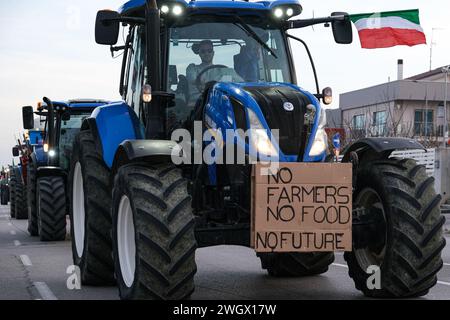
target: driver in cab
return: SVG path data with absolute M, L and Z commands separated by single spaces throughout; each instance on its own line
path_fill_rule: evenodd
M 236 82 L 240 82 L 244 80 L 235 72 L 235 70 L 222 65 L 214 65 L 213 61 L 215 53 L 213 43 L 211 40 L 203 40 L 198 44 L 194 44 L 193 49 L 194 53 L 198 54 L 201 60 L 201 64 L 197 65 L 193 63 L 188 66 L 186 72 L 186 77 L 189 84 L 190 98 L 190 103 L 195 103 L 203 90 L 206 83 L 212 81 Z

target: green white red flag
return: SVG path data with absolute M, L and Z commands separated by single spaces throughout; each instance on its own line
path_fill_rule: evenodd
M 409 10 L 385 12 L 365 14 L 357 14 L 348 16 L 355 25 L 359 33 L 362 48 L 372 49 L 377 48 L 386 48 L 401 45 L 413 46 L 421 44 L 426 44 L 426 37 L 420 25 L 419 12 L 419 9 Z

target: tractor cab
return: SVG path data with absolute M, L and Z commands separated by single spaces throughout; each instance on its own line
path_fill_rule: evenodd
M 126 3 L 117 11 L 100 11 L 97 16 L 96 33 L 96 43 L 111 45 L 111 52 L 125 50 L 120 88 L 120 92 L 127 103 L 135 111 L 145 128 L 147 138 L 169 139 L 176 128 L 184 128 L 195 119 L 195 115 L 202 112 L 204 104 L 211 99 L 214 85 L 223 84 L 233 92 L 252 91 L 249 97 L 264 100 L 267 94 L 286 100 L 282 96 L 297 91 L 295 69 L 288 39 L 297 39 L 288 34 L 287 30 L 319 23 L 332 23 L 336 42 L 349 43 L 353 40 L 350 22 L 343 14 L 334 14 L 329 18 L 306 20 L 289 20 L 302 12 L 302 6 L 295 0 L 265 2 L 229 1 L 154 1 L 134 0 Z M 114 47 L 118 40 L 119 22 L 129 26 L 129 33 L 124 46 Z M 143 98 L 145 92 L 153 92 L 151 102 L 147 104 Z M 316 98 L 322 98 L 316 76 Z M 248 96 L 235 97 L 238 104 Z M 330 103 L 330 89 L 324 103 Z M 304 100 L 315 99 L 308 94 Z M 280 86 L 283 93 L 277 93 Z M 297 38 L 307 48 L 305 43 Z M 256 109 L 256 114 L 262 113 Z
M 95 108 L 107 104 L 108 102 L 96 99 L 78 99 L 66 101 L 51 101 L 45 97 L 44 102 L 39 102 L 35 113 L 31 106 L 23 107 L 23 114 L 24 128 L 29 130 L 29 138 L 31 145 L 42 146 L 42 150 L 35 150 L 35 154 L 40 158 L 39 155 L 43 152 L 48 161 L 48 165 L 60 167 L 67 171 L 69 168 L 69 160 L 73 142 L 76 135 L 79 131 L 83 120 L 89 117 Z M 33 130 L 35 121 L 34 118 L 35 114 L 40 117 L 40 122 L 43 123 L 43 130 Z

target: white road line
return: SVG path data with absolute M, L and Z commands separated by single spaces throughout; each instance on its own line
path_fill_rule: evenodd
M 24 266 L 32 266 L 32 264 L 30 258 L 26 255 L 20 255 L 20 258 Z
M 10 232 L 11 235 L 16 235 L 17 234 L 16 231 L 12 230 Z
M 43 300 L 58 300 L 47 285 L 43 282 L 34 282 L 33 285 L 35 286 Z
M 345 268 L 348 268 L 348 266 L 343 264 L 333 263 L 332 265 Z
M 8 226 L 12 226 L 12 223 L 8 223 Z
M 14 245 L 16 246 L 20 246 L 21 244 L 21 242 L 17 240 L 14 240 Z
M 437 281 L 437 283 L 443 285 L 450 286 L 450 283 L 449 282 Z
M 442 263 L 446 266 L 450 266 L 450 263 Z

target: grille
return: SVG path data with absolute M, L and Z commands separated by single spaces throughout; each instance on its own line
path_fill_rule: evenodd
M 263 114 L 271 130 L 279 129 L 279 142 L 280 148 L 285 155 L 298 155 L 305 149 L 306 135 L 306 129 L 304 126 L 304 118 L 306 111 L 306 106 L 311 103 L 307 96 L 296 90 L 287 86 L 283 87 L 278 86 L 276 87 L 246 87 L 245 90 L 253 97 L 260 107 Z M 283 104 L 287 102 L 293 103 L 294 111 L 286 111 Z

